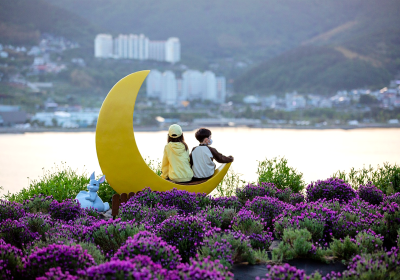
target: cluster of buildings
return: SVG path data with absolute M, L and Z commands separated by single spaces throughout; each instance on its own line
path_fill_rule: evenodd
M 138 35 L 133 34 L 125 35 L 121 34 L 114 38 L 109 34 L 98 34 L 94 41 L 94 53 L 95 57 L 100 58 L 130 59 L 163 61 L 173 63 L 180 61 L 181 55 L 181 47 L 179 39 L 175 37 L 168 38 L 166 41 L 150 41 L 149 38 L 142 34 Z
M 250 95 L 243 98 L 243 103 L 251 105 L 253 109 L 262 108 L 270 108 L 291 111 L 299 109 L 312 108 L 327 108 L 349 106 L 353 104 L 359 104 L 361 96 L 368 95 L 377 101 L 382 108 L 400 108 L 400 80 L 392 80 L 389 86 L 377 91 L 372 91 L 368 89 L 359 89 L 338 91 L 335 95 L 330 97 L 314 94 L 300 94 L 295 91 L 291 93 L 286 93 L 285 96 L 280 98 L 275 95 L 265 97 L 261 97 Z
M 225 77 L 217 77 L 212 71 L 206 71 L 202 73 L 196 70 L 188 70 L 182 73 L 182 77 L 178 78 L 172 71 L 166 71 L 163 73 L 157 70 L 152 70 L 148 76 L 146 81 L 147 85 L 147 96 L 150 98 L 155 98 L 160 100 L 160 102 L 170 105 L 175 105 L 179 104 L 183 101 L 189 101 L 196 100 L 209 101 L 220 104 L 225 102 L 226 92 L 226 81 Z
M 281 109 L 282 110 L 291 111 L 299 109 L 303 109 L 308 107 L 325 108 L 332 108 L 333 104 L 332 99 L 327 97 L 311 94 L 305 95 L 299 94 L 295 91 L 291 93 L 286 93 L 284 97 L 278 97 L 275 95 L 264 97 L 259 97 L 251 95 L 243 98 L 243 103 L 253 105 L 251 106 L 257 105 L 261 108 Z

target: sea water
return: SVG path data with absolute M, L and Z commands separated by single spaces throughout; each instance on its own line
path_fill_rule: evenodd
M 371 165 L 374 167 L 385 162 L 400 164 L 400 129 L 308 130 L 282 129 L 221 128 L 220 128 L 212 128 L 213 147 L 223 154 L 234 156 L 234 162 L 231 168 L 246 181 L 255 181 L 258 161 L 278 156 L 284 156 L 288 160 L 288 164 L 303 173 L 306 183 L 330 177 L 334 172 L 341 170 L 349 171 L 351 167 L 360 168 Z M 43 170 L 50 170 L 62 162 L 80 172 L 101 174 L 101 170 L 97 159 L 94 132 L 84 132 L 80 133 L 72 132 L 51 132 L 47 133 L 0 134 L 0 184 L 3 188 L 3 192 L 16 192 L 29 185 L 29 180 L 41 178 Z M 167 131 L 159 132 L 135 132 L 136 141 L 142 156 L 161 161 L 164 147 L 167 140 Z M 190 149 L 199 144 L 194 136 L 194 131 L 184 131 L 185 139 Z

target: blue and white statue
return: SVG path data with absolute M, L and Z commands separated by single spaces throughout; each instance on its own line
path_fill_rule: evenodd
M 105 175 L 103 176 L 98 180 L 95 179 L 95 173 L 94 171 L 90 177 L 90 181 L 88 187 L 87 185 L 88 191 L 82 191 L 77 195 L 75 199 L 78 200 L 82 208 L 88 208 L 92 207 L 96 209 L 100 212 L 104 212 L 110 209 L 109 204 L 108 202 L 103 203 L 102 199 L 98 196 L 97 192 L 99 189 L 99 185 L 105 181 Z

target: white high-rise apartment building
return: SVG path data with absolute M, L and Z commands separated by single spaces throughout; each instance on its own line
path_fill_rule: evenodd
M 209 100 L 215 102 L 217 101 L 217 88 L 216 77 L 214 73 L 210 71 L 205 71 L 203 74 L 203 89 L 202 100 Z
M 174 37 L 170 38 L 166 41 L 151 41 L 143 34 L 138 35 L 132 34 L 127 35 L 119 34 L 114 40 L 110 34 L 98 34 L 95 39 L 95 57 L 101 57 L 108 58 L 108 57 L 133 59 L 144 60 L 150 59 L 158 61 L 166 61 L 172 63 L 180 62 L 180 43 L 179 39 Z
M 160 98 L 161 94 L 162 78 L 162 74 L 160 71 L 156 70 L 151 70 L 146 80 L 146 86 L 147 96 L 151 98 Z
M 160 101 L 169 105 L 173 105 L 177 103 L 177 85 L 175 75 L 172 71 L 165 71 L 162 76 L 161 91 Z
M 147 89 L 147 96 L 153 98 L 157 98 L 162 102 L 171 105 L 177 104 L 182 101 L 189 100 L 189 101 L 198 99 L 203 100 L 209 100 L 215 103 L 224 103 L 226 94 L 226 82 L 225 77 L 216 77 L 214 73 L 209 71 L 202 73 L 196 70 L 188 70 L 182 74 L 182 79 L 176 79 L 175 74 L 171 71 L 167 71 L 163 73 L 157 70 L 152 70 L 149 74 L 146 81 Z
M 138 36 L 133 34 L 130 34 L 128 38 L 128 57 L 131 59 L 138 59 L 139 53 L 139 43 Z
M 113 56 L 113 40 L 111 35 L 109 34 L 98 34 L 95 39 L 94 46 L 95 57 L 100 58 L 108 58 Z
M 129 44 L 128 35 L 124 35 L 120 34 L 119 36 L 114 39 L 114 57 L 117 58 L 129 58 Z
M 226 78 L 221 76 L 216 78 L 216 84 L 217 98 L 216 102 L 219 103 L 223 103 L 225 102 L 226 94 Z
M 166 41 L 150 41 L 149 44 L 149 59 L 159 61 L 165 61 L 166 59 Z
M 143 60 L 147 60 L 149 57 L 149 39 L 142 34 L 141 33 L 138 37 L 138 58 L 136 59 Z
M 182 86 L 182 94 L 187 100 L 202 99 L 203 89 L 203 77 L 202 73 L 196 70 L 186 70 L 182 75 L 182 81 L 183 79 Z
M 180 52 L 181 54 L 180 47 L 180 43 L 179 39 L 175 37 L 170 37 L 166 42 L 166 54 L 165 61 L 172 63 L 176 63 L 176 62 L 180 61 Z

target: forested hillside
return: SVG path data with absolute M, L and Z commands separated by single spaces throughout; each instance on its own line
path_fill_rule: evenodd
M 60 36 L 63 36 L 71 40 L 77 41 L 82 45 L 88 45 L 92 46 L 93 43 L 94 33 L 99 31 L 91 23 L 77 15 L 64 9 L 57 7 L 42 0 L 0 0 L 0 43 L 22 45 L 36 44 L 41 34 L 45 32 Z
M 254 0 L 250 1 L 232 0 L 204 0 L 200 1 L 172 0 L 165 1 L 151 0 L 0 0 L 0 38 L 2 43 L 24 44 L 36 41 L 42 32 L 49 32 L 77 41 L 86 47 L 79 55 L 88 58 L 93 53 L 93 39 L 97 33 L 106 32 L 116 35 L 120 33 L 143 33 L 153 40 L 161 40 L 173 36 L 179 37 L 182 45 L 182 58 L 187 67 L 198 67 L 205 71 L 209 65 L 221 60 L 232 61 L 233 69 L 236 62 L 244 61 L 248 67 L 240 70 L 230 71 L 225 65 L 217 70 L 234 80 L 234 91 L 244 94 L 255 93 L 263 94 L 274 93 L 283 93 L 290 90 L 331 92 L 341 89 L 350 89 L 356 87 L 378 87 L 386 85 L 400 70 L 400 0 Z
M 171 36 L 176 36 L 180 38 L 183 46 L 183 51 L 199 54 L 211 58 L 216 57 L 249 56 L 257 60 L 270 58 L 286 50 L 290 49 L 315 36 L 338 26 L 365 13 L 366 5 L 372 0 L 326 0 L 322 1 L 314 0 L 253 0 L 249 1 L 235 0 L 204 0 L 198 1 L 176 0 L 161 1 L 157 0 L 46 0 L 76 13 L 102 28 L 105 32 L 122 33 L 144 33 L 152 39 L 165 39 Z

